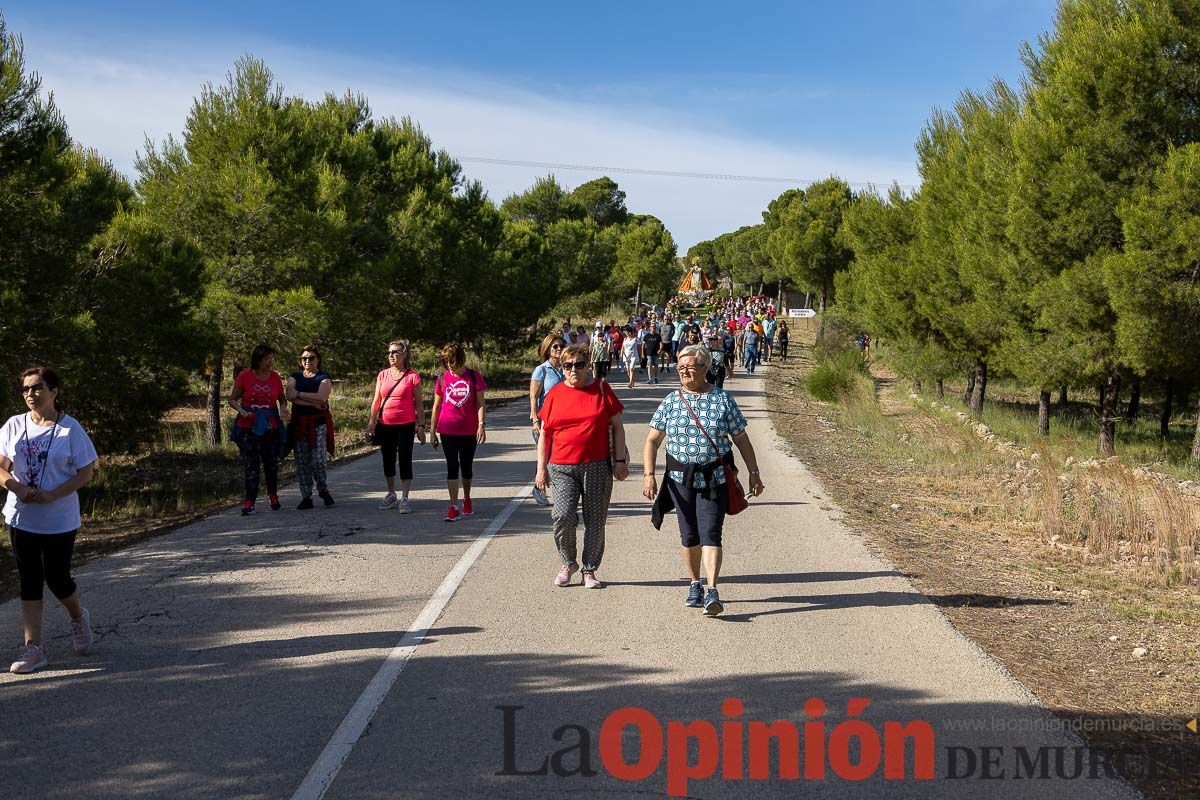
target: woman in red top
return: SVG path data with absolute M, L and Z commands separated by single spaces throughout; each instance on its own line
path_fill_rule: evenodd
M 278 497 L 278 461 L 283 447 L 283 431 L 287 421 L 287 407 L 283 383 L 280 377 L 273 369 L 274 350 L 265 344 L 259 344 L 251 353 L 251 367 L 239 373 L 235 380 L 229 404 L 238 414 L 233 436 L 243 456 L 245 489 L 242 515 L 254 514 L 259 485 L 260 469 L 265 474 L 271 510 L 278 511 L 281 507 Z
M 538 467 L 535 485 L 543 491 L 552 484 L 554 501 L 551 515 L 554 522 L 554 536 L 563 566 L 553 582 L 563 588 L 579 568 L 576 552 L 579 501 L 583 501 L 584 545 L 582 561 L 582 581 L 587 588 L 602 588 L 595 574 L 603 557 L 605 528 L 613 478 L 623 480 L 629 475 L 622 418 L 623 405 L 606 382 L 594 380 L 589 374 L 590 347 L 572 346 L 565 349 L 561 362 L 566 379 L 548 393 L 539 412 L 543 433 L 538 442 Z M 610 462 L 610 429 L 613 435 L 612 452 L 619 454 Z
M 383 459 L 384 473 L 388 491 L 379 508 L 388 509 L 398 505 L 395 489 L 396 463 L 399 456 L 402 494 L 399 504 L 401 514 L 411 513 L 409 497 L 413 475 L 412 459 L 414 434 L 424 445 L 423 404 L 420 374 L 410 368 L 411 352 L 407 340 L 396 340 L 389 343 L 388 354 L 389 367 L 377 374 L 367 434 L 377 433 Z
M 486 441 L 485 418 L 485 394 L 487 385 L 482 374 L 467 367 L 465 350 L 460 343 L 448 343 L 442 348 L 439 358 L 443 371 L 436 381 L 431 417 L 431 443 L 435 449 L 443 444 L 447 467 L 447 487 L 451 502 L 444 520 L 452 523 L 460 517 L 473 514 L 471 491 L 476 446 Z M 462 505 L 458 503 L 460 479 L 463 493 Z

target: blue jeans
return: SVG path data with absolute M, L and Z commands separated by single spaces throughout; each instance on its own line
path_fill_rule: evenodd
M 751 374 L 755 373 L 755 368 L 758 361 L 758 352 L 757 348 L 751 347 L 746 347 L 745 352 L 745 367 L 747 372 Z

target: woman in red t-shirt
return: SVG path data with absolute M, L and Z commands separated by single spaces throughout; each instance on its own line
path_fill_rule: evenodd
M 411 352 L 407 340 L 396 340 L 389 343 L 388 354 L 389 367 L 377 374 L 367 434 L 375 433 L 382 452 L 384 474 L 388 491 L 379 507 L 387 510 L 398 505 L 395 487 L 396 465 L 399 456 L 402 495 L 399 501 L 400 514 L 411 513 L 409 497 L 413 475 L 412 457 L 415 435 L 423 445 L 426 441 L 423 420 L 423 402 L 420 374 L 411 368 Z
M 283 430 L 287 422 L 287 406 L 282 379 L 273 369 L 274 350 L 267 345 L 261 343 L 252 351 L 250 368 L 240 372 L 235 380 L 229 403 L 238 415 L 235 428 L 235 440 L 243 456 L 245 492 L 242 508 L 242 515 L 254 514 L 259 485 L 260 468 L 266 479 L 270 509 L 278 511 L 281 507 L 278 497 L 278 460 L 281 454 Z
M 563 566 L 553 582 L 563 588 L 579 568 L 576 552 L 579 501 L 583 501 L 584 545 L 582 560 L 582 581 L 587 588 L 602 588 L 595 574 L 603 557 L 605 528 L 613 478 L 624 480 L 629 475 L 622 417 L 623 406 L 607 382 L 594 380 L 589 374 L 590 348 L 586 346 L 567 347 L 561 359 L 565 380 L 548 392 L 539 413 L 543 433 L 538 442 L 538 466 L 535 485 L 543 491 L 551 484 L 554 500 L 551 516 L 554 522 L 554 536 Z M 613 431 L 613 455 L 610 463 L 609 430 Z

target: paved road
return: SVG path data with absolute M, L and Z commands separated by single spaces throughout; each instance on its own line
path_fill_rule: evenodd
M 949 797 L 1133 797 L 1122 783 L 1101 779 L 1057 780 L 1055 757 L 1071 773 L 1077 741 L 1054 729 L 1053 718 L 991 659 L 954 631 L 940 612 L 838 520 L 819 484 L 775 436 L 765 412 L 762 384 L 770 372 L 730 382 L 749 419 L 768 492 L 726 527 L 725 614 L 714 621 L 683 605 L 686 587 L 672 517 L 659 533 L 650 526 L 638 471 L 614 493 L 601 591 L 551 586 L 558 567 L 546 510 L 527 499 L 533 456 L 520 403 L 495 412 L 476 469 L 476 516 L 447 525 L 440 455 L 419 447 L 414 515 L 376 510 L 383 480 L 374 457 L 343 466 L 330 475 L 338 507 L 297 513 L 295 488 L 284 492 L 285 510 L 244 519 L 232 510 L 97 562 L 77 572 L 99 637 L 93 655 L 70 656 L 65 614 L 54 608 L 47 620 L 52 669 L 30 677 L 0 676 L 0 798 L 277 798 L 321 796 L 333 798 L 631 796 L 686 792 L 688 796 Z M 759 742 L 756 721 L 788 720 L 804 732 L 804 744 L 789 743 L 792 756 L 827 739 L 829 756 L 806 758 L 803 765 L 826 764 L 826 777 L 784 780 L 772 746 L 768 780 L 743 780 L 738 735 Z M 934 780 L 915 780 L 912 752 L 901 766 L 907 778 L 891 781 L 867 762 L 862 780 L 848 778 L 861 757 L 873 757 L 872 735 L 904 744 L 889 722 L 927 721 L 935 741 Z M 673 385 L 620 389 L 636 465 L 650 413 Z M 1020 748 L 1041 759 L 1050 780 L 1013 779 Z M 19 641 L 18 608 L 14 601 L 0 607 L 0 641 Z M 604 720 L 626 706 L 643 709 L 644 735 Z M 870 698 L 857 727 L 845 725 L 851 698 Z M 618 780 L 619 760 L 649 773 L 639 781 Z M 953 747 L 959 774 L 973 763 L 975 777 L 946 780 Z M 979 779 L 989 758 L 1007 779 Z M 716 766 L 713 778 L 683 780 L 689 763 L 697 774 Z M 666 726 L 669 721 L 703 721 L 689 730 Z M 826 722 L 824 735 L 802 725 L 815 719 Z M 818 719 L 810 698 L 823 700 L 827 713 Z

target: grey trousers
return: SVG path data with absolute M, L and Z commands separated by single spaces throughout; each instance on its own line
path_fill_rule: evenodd
M 577 529 L 579 518 L 578 507 L 582 497 L 584 536 L 582 569 L 590 572 L 599 568 L 604 553 L 605 527 L 612 489 L 613 479 L 608 460 L 572 465 L 548 464 L 548 475 L 553 494 L 552 518 L 554 525 L 554 539 L 563 564 L 577 563 Z
M 326 440 L 327 430 L 325 425 L 320 425 L 315 429 L 316 435 L 316 446 L 310 446 L 306 439 L 295 442 L 295 449 L 297 473 L 297 479 L 302 497 L 307 498 L 312 496 L 314 478 L 319 492 L 327 491 Z

